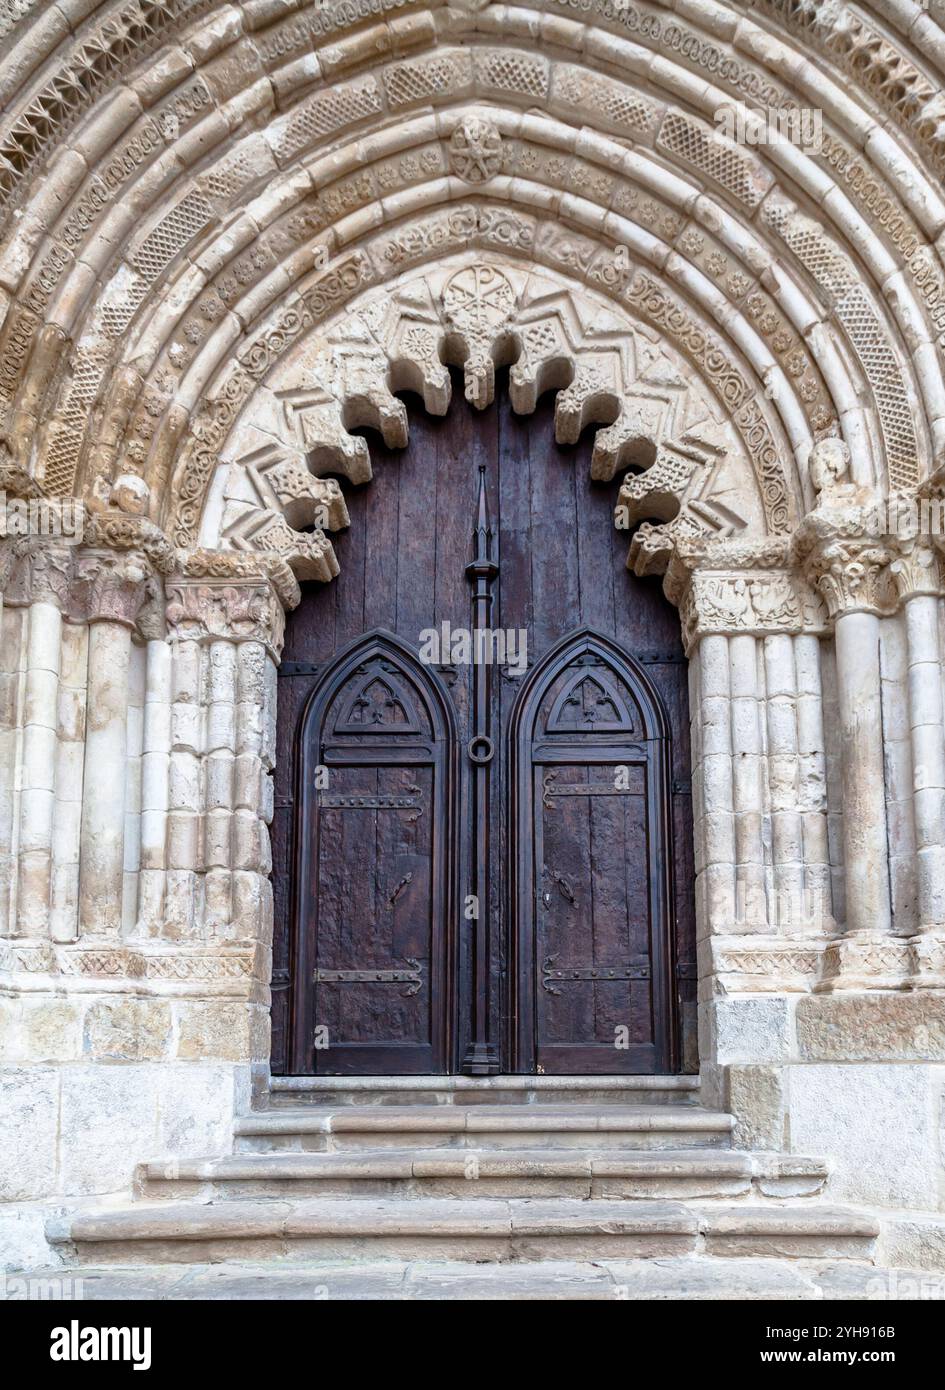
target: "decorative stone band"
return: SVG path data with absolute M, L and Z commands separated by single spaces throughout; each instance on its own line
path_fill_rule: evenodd
M 828 629 L 826 613 L 817 596 L 799 575 L 785 571 L 747 569 L 733 572 L 699 571 L 693 575 L 684 595 L 681 607 L 683 639 L 688 652 L 701 637 L 711 633 L 737 634 L 806 633 L 820 635 Z
M 152 606 L 159 600 L 161 586 L 150 559 L 144 550 L 102 550 L 58 544 L 45 537 L 30 537 L 6 541 L 0 568 L 3 602 L 12 607 L 43 603 L 52 604 L 70 622 L 117 622 L 132 629 L 153 618 Z
M 941 987 L 945 973 L 945 942 L 920 936 L 910 939 L 885 937 L 824 939 L 746 934 L 712 937 L 704 968 L 712 972 L 715 993 L 720 996 L 762 993 L 808 993 Z
M 175 949 L 102 945 L 64 946 L 47 941 L 37 942 L 10 942 L 0 947 L 0 983 L 18 976 L 18 988 L 23 989 L 22 975 L 31 976 L 30 990 L 42 991 L 42 977 L 50 977 L 54 980 L 69 977 L 71 992 L 81 991 L 85 980 L 91 990 L 100 990 L 103 979 L 132 986 L 138 992 L 157 994 L 184 993 L 190 990 L 245 997 L 253 982 L 263 982 L 267 966 L 259 949 Z
M 710 957 L 706 963 L 716 982 L 716 989 L 719 994 L 805 992 L 812 990 L 818 978 L 826 942 L 818 939 L 788 939 L 763 935 L 717 936 L 710 941 Z
M 234 637 L 258 636 L 278 658 L 282 637 L 282 610 L 294 608 L 300 598 L 299 586 L 289 566 L 279 554 L 256 555 L 196 549 L 178 552 L 154 523 L 117 512 L 93 514 L 78 504 L 73 518 L 82 543 L 71 543 L 60 536 L 22 535 L 0 537 L 0 600 L 9 607 L 26 607 L 34 603 L 51 603 L 68 623 L 114 621 L 134 629 L 145 640 L 162 638 L 165 631 L 165 598 L 169 583 L 164 576 L 175 575 L 178 585 L 203 581 L 209 592 L 218 584 L 243 589 L 255 586 L 274 598 L 280 613 L 269 617 L 257 603 L 255 627 L 248 631 L 245 616 L 227 632 L 212 630 L 212 635 Z M 60 501 L 49 504 L 53 509 L 71 505 Z M 192 598 L 187 612 L 195 616 Z

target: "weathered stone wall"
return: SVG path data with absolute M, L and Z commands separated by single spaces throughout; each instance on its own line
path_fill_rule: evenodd
M 227 583 L 160 572 L 167 555 L 54 547 L 42 542 L 17 548 L 4 593 L 4 816 L 10 835 L 0 947 L 0 1038 L 4 1143 L 0 1160 L 0 1192 L 7 1201 L 126 1188 L 143 1143 L 147 1151 L 192 1154 L 223 1149 L 230 1140 L 234 1113 L 247 1104 L 251 1064 L 267 1060 L 272 915 L 268 842 L 274 750 L 275 670 L 282 630 L 282 603 L 265 572 Z

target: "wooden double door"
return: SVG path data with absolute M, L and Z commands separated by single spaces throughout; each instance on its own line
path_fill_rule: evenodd
M 501 394 L 483 415 L 458 402 L 444 421 L 415 414 L 408 450 L 391 454 L 371 441 L 376 475 L 368 488 L 346 489 L 352 527 L 336 539 L 341 575 L 328 586 L 309 585 L 289 623 L 280 681 L 274 860 L 273 1070 L 300 1074 L 655 1073 L 692 1065 L 693 926 L 687 687 L 677 619 L 655 581 L 639 581 L 625 569 L 627 539 L 613 528 L 615 489 L 590 483 L 588 449 L 556 446 L 549 407 L 524 421 L 514 416 Z

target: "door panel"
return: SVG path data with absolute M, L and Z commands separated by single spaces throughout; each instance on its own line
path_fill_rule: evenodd
M 447 960 L 455 915 L 451 903 L 452 767 L 455 734 L 441 687 L 392 634 L 373 634 L 330 667 L 314 690 L 301 724 L 297 856 L 300 889 L 295 906 L 298 942 L 293 1053 L 297 1069 L 322 1074 L 418 1073 L 445 1070 L 449 1004 Z
M 305 584 L 302 603 L 289 618 L 280 680 L 273 852 L 274 878 L 273 1071 L 453 1071 L 461 1068 L 474 1032 L 473 1000 L 483 997 L 475 953 L 476 927 L 462 912 L 476 879 L 471 830 L 473 771 L 466 749 L 472 725 L 473 670 L 449 657 L 426 667 L 418 659 L 423 629 L 472 627 L 470 561 L 479 465 L 485 465 L 495 563 L 490 625 L 527 633 L 528 675 L 499 666 L 492 671 L 486 724 L 497 751 L 489 767 L 486 819 L 480 828 L 491 870 L 483 913 L 489 981 L 488 1031 L 503 1070 L 647 1072 L 695 1062 L 691 815 L 689 801 L 688 697 L 678 618 L 654 580 L 638 580 L 625 568 L 627 537 L 612 527 L 617 485 L 589 482 L 590 444 L 556 446 L 550 398 L 527 421 L 514 416 L 500 382 L 495 407 L 479 414 L 464 405 L 461 388 L 442 421 L 411 408 L 410 446 L 392 452 L 371 436 L 374 481 L 359 489 L 342 480 L 352 527 L 335 538 L 342 573 L 329 585 Z M 354 669 L 382 633 L 387 646 L 369 659 L 391 661 L 395 671 Z M 421 797 L 425 811 L 413 821 L 414 808 L 368 802 L 400 795 Z M 329 768 L 329 786 L 316 794 L 309 775 L 320 764 Z M 315 1017 L 329 1030 L 329 1048 L 314 1049 Z M 606 791 L 619 766 L 628 769 L 621 796 Z M 591 636 L 598 645 L 581 666 L 578 647 Z M 603 969 L 619 974 L 574 979 L 574 971 Z M 627 1028 L 627 1049 L 614 1048 L 617 1028 Z M 387 972 L 380 981 L 354 978 L 369 970 Z M 361 798 L 357 805 L 331 805 L 330 798 Z
M 513 722 L 511 756 L 520 791 L 516 805 L 519 851 L 512 934 L 517 946 L 518 1063 L 521 1069 L 550 1073 L 644 1073 L 669 1068 L 674 1057 L 669 984 L 671 885 L 666 873 L 666 788 L 668 733 L 658 699 L 644 676 L 599 634 L 583 633 L 554 650 L 526 682 Z

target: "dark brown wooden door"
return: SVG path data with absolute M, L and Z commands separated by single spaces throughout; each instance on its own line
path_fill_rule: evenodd
M 634 660 L 598 633 L 584 630 L 554 647 L 529 677 L 514 708 L 510 744 L 516 853 L 513 869 L 512 940 L 515 952 L 517 1059 L 521 1070 L 560 1073 L 658 1072 L 672 1066 L 670 922 L 672 883 L 669 873 L 669 731 L 658 695 Z
M 392 633 L 372 633 L 350 645 L 327 670 L 307 706 L 300 725 L 297 841 L 299 933 L 294 1006 L 300 1065 L 307 1060 L 310 1040 L 319 1069 L 337 1074 L 420 1073 L 441 1071 L 448 1051 L 448 961 L 456 736 L 448 700 L 436 679 Z
M 625 570 L 627 538 L 612 527 L 616 486 L 589 482 L 589 445 L 556 446 L 550 400 L 528 419 L 515 418 L 501 389 L 495 406 L 479 415 L 458 398 L 444 421 L 412 411 L 410 447 L 396 454 L 370 439 L 376 477 L 366 488 L 345 488 L 352 525 L 335 540 L 342 573 L 330 585 L 309 585 L 289 623 L 280 678 L 274 857 L 273 1070 L 353 1074 L 515 1071 L 641 1073 L 695 1068 L 691 825 L 686 671 L 677 618 L 655 580 L 640 581 Z M 469 664 L 458 646 L 431 653 L 431 629 L 460 641 L 479 616 L 495 631 L 528 641 L 524 674 L 512 646 L 498 665 Z M 491 535 L 474 538 L 481 476 Z

